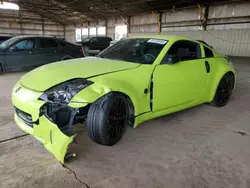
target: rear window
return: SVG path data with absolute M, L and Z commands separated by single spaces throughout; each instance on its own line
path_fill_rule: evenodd
M 211 50 L 205 46 L 204 45 L 205 57 L 210 58 L 210 57 L 214 57 L 214 55 L 212 51 L 213 50 Z
M 60 40 L 58 41 L 60 45 L 60 46 L 64 47 L 68 45 L 66 42 Z
M 53 39 L 45 38 L 41 38 L 40 41 L 40 48 L 54 48 L 58 46 L 57 42 Z

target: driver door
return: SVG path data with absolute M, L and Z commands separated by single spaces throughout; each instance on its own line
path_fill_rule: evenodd
M 201 48 L 199 44 L 191 41 L 184 40 L 175 42 L 169 49 L 167 53 L 160 64 L 156 66 L 153 75 L 153 112 L 157 111 L 168 110 L 178 108 L 177 110 L 184 107 L 196 102 L 203 96 L 206 88 L 209 74 L 208 70 L 206 70 L 205 61 L 204 59 L 201 59 Z
M 36 39 L 34 38 L 25 38 L 27 39 L 23 39 L 12 45 L 8 50 L 5 55 L 6 61 L 6 65 L 7 69 L 12 70 L 16 70 L 29 69 L 34 67 L 35 61 L 34 59 L 35 55 L 35 47 Z

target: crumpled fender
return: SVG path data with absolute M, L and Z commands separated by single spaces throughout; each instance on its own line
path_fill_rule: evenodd
M 76 95 L 74 96 L 68 105 L 73 108 L 78 108 L 83 107 L 90 103 L 92 103 L 97 100 L 97 99 L 110 92 L 111 90 L 103 85 L 101 84 L 94 83 L 81 91 Z
M 81 91 L 73 97 L 69 105 L 74 108 L 84 107 L 88 104 L 92 103 L 106 94 L 110 92 L 119 92 L 129 97 L 133 104 L 134 108 L 134 115 L 136 116 L 139 114 L 144 113 L 150 111 L 150 97 L 149 93 L 144 93 L 145 88 L 149 90 L 152 67 L 141 67 L 142 71 L 136 71 L 136 69 L 131 70 L 127 71 L 123 71 L 116 73 L 109 74 L 95 77 L 90 79 L 94 83 Z M 131 79 L 127 79 L 127 74 L 131 74 Z M 144 79 L 136 79 L 136 77 L 144 77 Z

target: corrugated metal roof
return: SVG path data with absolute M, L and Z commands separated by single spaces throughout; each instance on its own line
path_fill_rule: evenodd
M 91 21 L 99 19 L 106 19 L 112 17 L 126 17 L 146 13 L 153 11 L 158 12 L 172 9 L 177 10 L 184 7 L 188 7 L 197 6 L 197 2 L 202 5 L 211 4 L 219 2 L 232 2 L 232 0 L 178 0 L 180 1 L 172 0 L 118 0 L 114 1 L 106 0 L 46 0 L 4 0 L 7 1 L 17 3 L 19 6 L 37 14 L 48 18 L 62 24 L 71 24 Z

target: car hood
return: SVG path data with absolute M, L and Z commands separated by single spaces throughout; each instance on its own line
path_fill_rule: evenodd
M 42 66 L 24 75 L 20 80 L 21 84 L 25 87 L 33 90 L 40 91 L 44 91 L 58 84 L 71 79 L 78 78 L 85 78 L 97 76 L 118 71 L 130 69 L 138 67 L 140 64 L 125 62 L 121 61 L 111 60 L 94 57 L 88 57 L 86 58 L 81 58 L 77 59 L 58 62 Z

